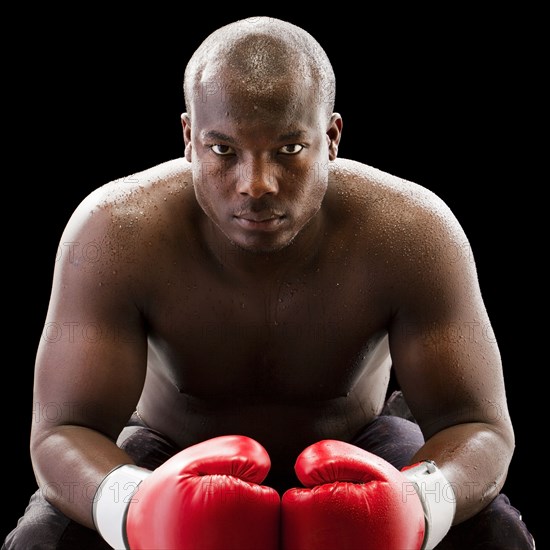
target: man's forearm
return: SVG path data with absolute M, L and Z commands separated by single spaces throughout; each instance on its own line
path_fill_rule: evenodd
M 453 426 L 445 429 L 431 437 L 415 455 L 412 461 L 432 460 L 440 467 L 451 487 L 441 487 L 441 493 L 437 498 L 452 498 L 453 492 L 456 499 L 456 512 L 454 523 L 459 523 L 473 516 L 493 500 L 504 484 L 514 449 L 513 433 L 508 430 L 497 431 L 492 425 L 480 423 L 467 423 Z
M 94 528 L 92 517 L 92 505 L 97 489 L 107 473 L 120 464 L 133 464 L 133 460 L 110 439 L 96 431 L 79 426 L 66 425 L 57 427 L 33 436 L 31 451 L 33 465 L 40 489 L 48 501 L 71 519 L 90 528 Z M 115 486 L 109 490 L 118 490 Z

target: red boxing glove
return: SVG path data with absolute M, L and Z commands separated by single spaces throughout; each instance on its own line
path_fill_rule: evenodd
M 323 440 L 305 449 L 296 460 L 295 469 L 298 478 L 307 488 L 290 489 L 282 496 L 283 550 L 333 550 L 339 548 L 360 548 L 364 550 L 374 550 L 421 549 L 424 537 L 425 522 L 423 506 L 414 489 L 404 475 L 383 459 L 348 443 L 332 440 Z
M 128 504 L 125 524 L 122 528 L 127 540 L 126 546 L 132 550 L 146 549 L 211 550 L 230 549 L 279 550 L 280 498 L 274 489 L 260 485 L 267 475 L 271 464 L 268 454 L 258 442 L 243 436 L 221 436 L 195 445 L 180 452 L 140 481 Z M 107 477 L 116 476 L 116 469 Z M 106 518 L 108 514 L 104 513 L 100 516 Z M 114 477 L 108 483 L 113 484 Z

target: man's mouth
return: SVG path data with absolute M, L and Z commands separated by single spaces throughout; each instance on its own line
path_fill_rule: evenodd
M 283 221 L 285 217 L 282 213 L 270 211 L 259 212 L 244 212 L 234 215 L 234 218 L 240 226 L 247 229 L 268 230 L 275 230 Z

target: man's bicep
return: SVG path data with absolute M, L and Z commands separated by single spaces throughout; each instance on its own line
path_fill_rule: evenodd
M 81 327 L 98 326 L 97 322 L 61 321 L 52 321 L 61 326 L 56 331 L 72 332 L 55 341 L 44 335 L 39 347 L 35 369 L 34 408 L 42 413 L 35 420 L 42 423 L 41 429 L 48 429 L 60 425 L 73 424 L 92 428 L 114 438 L 123 424 L 129 417 L 139 397 L 145 376 L 146 354 L 143 343 L 139 342 L 137 336 L 129 336 L 136 341 L 109 341 L 106 333 L 100 338 L 97 332 L 90 338 L 92 328 L 81 331 Z
M 34 425 L 35 431 L 47 430 L 58 425 L 74 424 L 89 427 L 114 438 L 135 407 L 144 382 L 146 367 L 147 343 L 143 320 L 135 300 L 135 282 L 131 271 L 119 257 L 110 255 L 106 252 L 93 263 L 77 263 L 67 256 L 56 266 L 47 317 L 38 349 L 35 368 L 35 409 L 49 412 L 39 416 L 40 425 Z M 91 230 L 87 236 L 89 242 L 93 242 L 94 234 Z
M 498 351 L 493 343 L 476 341 L 473 337 L 458 333 L 466 321 L 458 320 L 447 323 L 434 323 L 427 326 L 418 326 L 408 323 L 395 323 L 390 335 L 390 348 L 395 374 L 400 387 L 413 414 L 427 435 L 451 425 L 466 422 L 484 422 L 494 419 L 502 406 L 504 394 L 501 382 L 501 371 Z
M 390 350 L 396 377 L 411 410 L 427 437 L 448 426 L 468 422 L 480 422 L 495 424 L 507 417 L 504 387 L 500 354 L 481 295 L 474 266 L 465 262 L 442 269 L 426 269 L 423 275 L 411 287 L 393 319 L 389 334 Z

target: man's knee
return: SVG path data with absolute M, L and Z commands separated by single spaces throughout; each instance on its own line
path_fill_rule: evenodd
M 31 498 L 23 516 L 19 520 L 16 527 L 7 536 L 2 546 L 2 550 L 109 550 L 112 549 L 95 530 L 90 529 L 71 520 L 48 502 L 38 489 Z
M 383 415 L 376 418 L 358 434 L 354 438 L 351 443 L 380 457 L 399 469 L 409 464 L 416 451 L 423 445 L 424 441 L 421 431 L 417 424 L 401 417 Z
M 453 527 L 443 541 L 437 546 L 437 550 L 452 550 L 466 548 L 473 550 L 533 550 L 535 546 L 533 538 L 522 519 L 519 511 L 511 505 L 507 495 L 499 494 L 489 505 L 472 518 Z
M 57 549 L 60 540 L 70 520 L 58 511 L 46 501 L 40 491 L 36 491 L 31 498 L 23 516 L 19 520 L 16 526 L 8 535 L 3 543 L 2 550 L 24 550 L 38 549 L 42 550 Z

